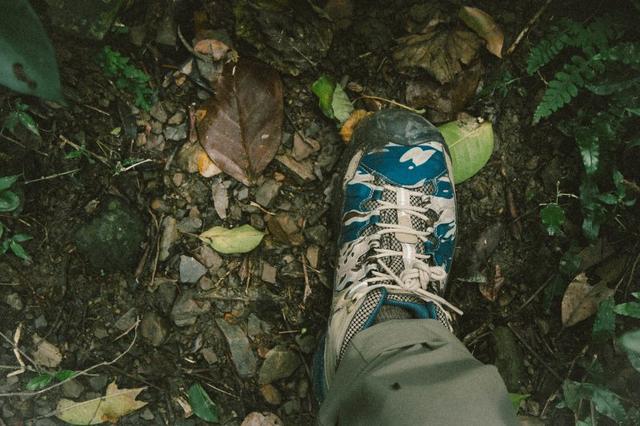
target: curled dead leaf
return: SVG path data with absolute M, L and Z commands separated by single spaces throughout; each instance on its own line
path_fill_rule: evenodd
M 494 274 L 493 280 L 488 281 L 479 285 L 479 289 L 484 298 L 492 302 L 496 301 L 500 291 L 505 282 L 505 278 L 502 273 L 500 265 L 496 264 Z
M 228 51 L 230 50 L 229 46 L 223 42 L 215 39 L 204 39 L 197 42 L 194 47 L 194 50 L 199 53 L 211 57 L 215 61 L 223 59 Z
M 349 143 L 351 139 L 354 130 L 361 120 L 373 113 L 360 109 L 359 109 L 352 112 L 349 118 L 345 121 L 340 130 L 340 134 L 342 139 L 345 143 Z
M 600 282 L 594 286 L 588 284 L 588 279 L 585 273 L 580 273 L 568 286 L 563 297 L 561 305 L 561 311 L 562 323 L 564 327 L 569 327 L 578 323 L 596 313 L 600 302 L 614 294 L 614 290 L 608 288 L 604 282 Z
M 486 41 L 486 46 L 487 50 L 497 57 L 502 58 L 502 54 L 501 53 L 504 42 L 504 35 L 501 29 L 490 15 L 480 9 L 472 7 L 466 6 L 460 9 L 459 16 L 469 28 L 470 28 L 477 34 Z

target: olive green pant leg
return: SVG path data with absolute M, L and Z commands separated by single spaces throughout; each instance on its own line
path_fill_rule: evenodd
M 456 337 L 435 320 L 391 320 L 371 327 L 357 334 L 350 344 L 340 364 L 333 382 L 319 411 L 319 424 L 324 426 L 387 425 L 399 426 L 434 425 L 517 425 L 517 420 L 505 386 L 495 367 L 486 365 L 475 359 Z

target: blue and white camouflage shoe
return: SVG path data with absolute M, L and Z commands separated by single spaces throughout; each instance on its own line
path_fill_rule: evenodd
M 337 259 L 332 307 L 327 334 L 314 362 L 316 394 L 321 401 L 331 383 L 338 365 L 350 341 L 358 332 L 386 319 L 397 318 L 420 318 L 437 320 L 451 330 L 451 312 L 462 313 L 443 298 L 455 247 L 456 225 L 456 205 L 451 163 L 444 140 L 438 129 L 419 115 L 401 110 L 388 109 L 377 113 L 364 120 L 355 130 L 343 176 L 339 205 L 339 254 Z

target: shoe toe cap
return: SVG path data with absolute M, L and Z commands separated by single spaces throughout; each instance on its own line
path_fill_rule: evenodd
M 417 114 L 409 111 L 397 109 L 387 109 L 378 112 L 366 119 L 356 130 L 354 137 L 355 143 L 364 143 L 372 148 L 381 147 L 391 142 L 401 145 L 410 146 L 414 146 L 429 142 L 440 142 L 444 144 L 444 140 L 439 130 L 424 118 Z

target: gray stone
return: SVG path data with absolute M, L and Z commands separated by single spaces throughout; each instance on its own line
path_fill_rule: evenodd
M 275 267 L 266 262 L 263 262 L 262 268 L 262 272 L 261 277 L 262 281 L 272 284 L 276 284 L 277 271 Z
M 206 347 L 205 347 L 200 352 L 202 356 L 208 364 L 214 364 L 218 362 L 218 357 L 214 350 L 212 348 Z
M 294 399 L 286 402 L 281 406 L 283 410 L 287 415 L 291 415 L 300 412 L 301 407 L 300 402 L 298 399 Z
M 176 325 L 180 327 L 191 325 L 195 323 L 198 316 L 208 311 L 211 306 L 209 301 L 196 300 L 196 291 L 192 289 L 187 289 L 180 294 L 174 304 L 171 313 L 171 318 Z
M 108 379 L 106 376 L 93 376 L 89 378 L 89 384 L 91 388 L 92 389 L 97 392 L 101 392 L 105 389 L 107 385 Z
M 48 324 L 48 323 L 44 315 L 40 315 L 39 317 L 35 319 L 34 324 L 35 328 L 38 329 L 46 327 Z
M 300 358 L 296 353 L 281 346 L 277 346 L 268 352 L 259 372 L 258 383 L 263 384 L 271 383 L 275 381 L 289 377 L 298 367 L 300 364 Z
M 183 283 L 196 283 L 207 271 L 206 267 L 192 257 L 182 255 L 180 258 L 180 263 L 179 267 L 180 275 L 180 281 Z
M 88 259 L 89 263 L 97 269 L 108 271 L 123 271 L 133 269 L 139 261 L 142 243 L 146 238 L 146 227 L 139 212 L 130 207 L 124 200 L 118 197 L 109 196 L 100 203 L 100 211 L 90 222 L 84 225 L 76 232 L 75 240 L 79 253 Z
M 14 292 L 7 295 L 4 300 L 6 304 L 10 306 L 12 308 L 18 311 L 22 310 L 24 306 L 19 294 Z
M 181 141 L 187 138 L 187 128 L 186 124 L 182 124 L 177 126 L 167 126 L 164 130 L 164 135 L 167 140 L 174 141 Z
M 160 261 L 164 261 L 168 259 L 170 255 L 170 250 L 174 243 L 178 240 L 179 236 L 177 229 L 177 222 L 175 218 L 168 216 L 163 220 L 162 225 L 162 233 L 160 241 L 159 258 Z
M 163 343 L 167 336 L 168 332 L 166 324 L 163 318 L 154 312 L 147 312 L 143 317 L 140 325 L 142 337 L 154 347 L 159 347 Z
M 140 419 L 141 418 L 148 421 L 155 419 L 155 417 L 149 408 L 145 408 L 140 415 Z
M 115 327 L 122 331 L 125 331 L 131 328 L 135 324 L 137 317 L 137 312 L 135 308 L 131 308 L 116 321 Z
M 296 336 L 295 339 L 296 342 L 302 351 L 306 354 L 310 354 L 314 352 L 316 347 L 316 342 L 314 336 L 310 334 L 300 336 Z
M 170 125 L 178 125 L 184 122 L 185 114 L 181 111 L 177 111 L 176 113 L 171 116 L 171 118 L 169 118 L 168 123 Z
M 255 314 L 251 313 L 248 318 L 247 331 L 248 336 L 252 339 L 261 334 L 268 334 L 271 329 L 271 325 L 270 325 L 256 316 Z
M 200 259 L 208 269 L 212 272 L 217 272 L 222 266 L 224 262 L 221 256 L 208 246 L 202 246 L 200 250 Z
M 65 397 L 72 398 L 74 399 L 79 397 L 83 393 L 85 388 L 79 381 L 74 379 L 66 382 L 62 384 L 62 390 Z
M 152 107 L 149 112 L 152 117 L 162 123 L 164 123 L 167 121 L 168 115 L 163 104 L 160 102 L 156 102 Z
M 102 339 L 107 337 L 108 335 L 108 333 L 106 329 L 102 327 L 97 327 L 94 331 L 94 336 L 98 339 Z
M 97 2 L 81 0 L 46 0 L 49 7 L 48 12 L 53 24 L 80 37 L 98 40 L 102 40 L 114 21 L 120 8 L 125 0 L 102 0 Z
M 272 179 L 266 179 L 262 185 L 257 189 L 255 196 L 256 202 L 264 207 L 269 207 L 272 202 L 276 197 L 282 184 Z
M 163 313 L 168 314 L 172 307 L 176 297 L 177 288 L 175 283 L 167 280 L 168 281 L 162 281 L 158 286 L 155 294 L 156 296 L 157 305 Z
M 326 246 L 328 239 L 328 232 L 326 227 L 322 225 L 316 225 L 309 228 L 306 228 L 304 233 L 309 240 L 314 243 L 320 246 Z
M 201 229 L 202 225 L 202 219 L 195 217 L 186 217 L 177 224 L 177 228 L 180 232 L 185 233 L 193 233 L 197 232 Z
M 247 337 L 240 326 L 230 324 L 223 319 L 216 319 L 216 323 L 223 333 L 228 343 L 232 360 L 235 366 L 237 372 L 240 377 L 245 378 L 251 377 L 255 375 L 257 364 L 257 360 L 251 348 Z

